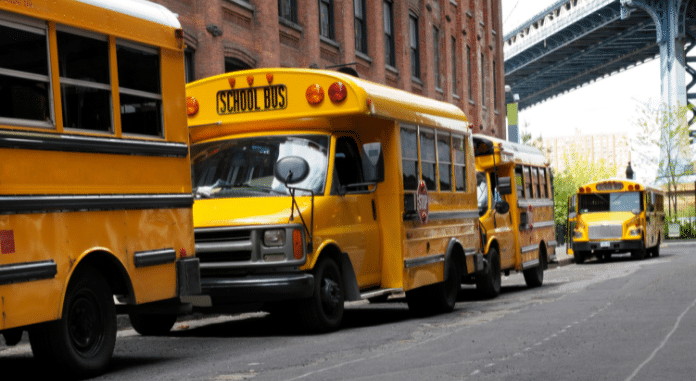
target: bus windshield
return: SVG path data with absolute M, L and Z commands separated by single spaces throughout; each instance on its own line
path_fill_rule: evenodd
M 642 210 L 640 192 L 615 192 L 611 193 L 600 193 L 584 194 L 578 195 L 579 213 L 605 212 L 613 212 Z
M 277 161 L 288 156 L 296 156 L 304 158 L 309 164 L 309 174 L 303 181 L 291 186 L 305 191 L 298 191 L 297 195 L 308 195 L 310 190 L 316 194 L 323 192 L 328 164 L 328 155 L 329 135 L 277 135 L 221 140 L 191 145 L 193 191 L 197 198 L 219 198 L 285 196 L 290 194 L 286 186 L 274 177 L 274 167 Z

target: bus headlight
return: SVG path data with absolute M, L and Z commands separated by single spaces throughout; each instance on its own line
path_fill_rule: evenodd
M 283 246 L 285 245 L 286 235 L 284 229 L 275 229 L 271 230 L 265 230 L 263 240 L 265 246 L 272 247 Z
M 630 229 L 629 232 L 629 236 L 640 236 L 640 229 Z

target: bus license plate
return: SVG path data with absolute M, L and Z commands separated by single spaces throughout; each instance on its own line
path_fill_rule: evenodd
M 601 242 L 600 245 L 601 248 L 609 248 L 611 246 L 611 242 Z
M 287 93 L 287 89 L 285 85 L 273 85 L 269 86 L 224 90 L 218 92 L 216 97 L 217 103 L 217 114 L 224 115 L 253 112 L 281 110 L 286 108 L 288 100 Z

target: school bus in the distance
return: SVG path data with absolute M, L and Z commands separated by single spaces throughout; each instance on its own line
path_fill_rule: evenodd
M 543 153 L 534 147 L 510 142 L 475 133 L 473 137 L 476 161 L 478 201 L 482 239 L 486 265 L 485 271 L 473 275 L 478 290 L 484 297 L 495 297 L 500 293 L 502 272 L 509 275 L 510 271 L 521 271 L 528 287 L 540 287 L 543 282 L 543 271 L 547 268 L 550 261 L 555 260 L 556 239 L 554 225 L 552 177 L 549 165 Z
M 272 311 L 276 313 L 298 312 L 309 330 L 324 331 L 337 329 L 341 323 L 345 302 L 366 299 L 377 301 L 404 290 L 409 307 L 421 314 L 453 310 L 463 275 L 481 269 L 475 190 L 475 177 L 471 135 L 465 115 L 458 107 L 333 71 L 271 68 L 234 72 L 187 84 L 194 193 L 194 223 L 197 254 L 201 261 L 202 293 L 211 298 L 205 306 L 212 310 L 231 307 Z
M 658 257 L 664 228 L 664 191 L 632 180 L 622 179 L 607 179 L 586 184 L 579 187 L 576 195 L 572 196 L 569 201 L 569 225 L 570 247 L 576 263 L 580 264 L 593 256 L 600 260 L 608 260 L 613 253 L 630 252 L 633 259 L 644 259 L 647 254 Z
M 186 112 L 182 29 L 174 14 L 159 5 L 139 0 L 62 0 L 0 1 L 0 331 L 8 345 L 17 344 L 27 330 L 35 358 L 47 362 L 60 378 L 66 371 L 86 378 L 106 370 L 116 341 L 116 313 L 129 313 L 134 329 L 145 334 L 168 332 L 178 315 L 192 308 L 182 299 L 199 291 L 198 264 L 194 251 L 191 181 Z

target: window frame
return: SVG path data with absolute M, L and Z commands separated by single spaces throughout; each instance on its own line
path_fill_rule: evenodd
M 419 131 L 419 126 L 410 124 L 403 123 L 399 125 L 400 131 L 400 152 L 402 179 L 402 189 L 405 191 L 417 191 L 421 178 L 421 172 L 419 156 L 420 152 Z M 415 157 L 406 156 L 404 150 L 405 148 L 402 136 L 404 130 L 410 131 L 415 133 L 416 138 Z M 406 185 L 404 167 L 406 162 L 411 163 L 415 162 L 416 170 L 416 182 L 414 188 L 407 188 Z
M 396 53 L 395 46 L 394 25 L 393 2 L 385 0 L 383 3 L 383 20 L 384 24 L 385 46 L 385 63 L 395 68 L 396 64 Z M 387 30 L 387 26 L 389 27 Z
M 353 0 L 354 10 L 354 17 L 355 39 L 355 51 L 368 55 L 367 21 L 366 0 Z M 358 39 L 358 30 L 360 32 L 361 40 Z M 360 9 L 357 8 L 359 4 Z
M 297 8 L 297 0 L 278 0 L 278 10 L 279 18 L 296 24 L 298 23 Z M 285 14 L 282 10 L 283 10 L 283 5 L 289 6 L 290 10 L 289 16 Z
M 420 57 L 419 34 L 419 26 L 418 24 L 419 20 L 418 16 L 412 13 L 409 13 L 409 39 L 410 57 L 411 77 L 416 79 L 421 80 L 422 77 L 421 72 Z
M 333 10 L 334 12 L 333 0 L 319 0 L 319 33 L 321 37 L 327 38 L 331 40 L 335 40 L 334 19 Z M 324 15 L 322 12 L 323 7 L 327 8 L 326 9 L 326 21 L 323 17 Z M 324 21 L 326 22 L 326 31 L 324 28 Z
M 456 38 L 453 36 L 451 36 L 451 49 L 452 79 L 452 94 L 456 96 L 458 91 L 457 80 L 457 67 Z

